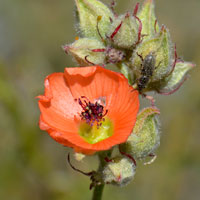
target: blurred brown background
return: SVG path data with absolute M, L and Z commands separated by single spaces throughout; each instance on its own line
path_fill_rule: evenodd
M 91 193 L 89 189 L 89 179 L 73 171 L 66 162 L 66 155 L 69 150 L 51 139 L 46 133 L 39 130 L 38 125 L 39 111 L 37 105 L 37 100 L 33 98 L 44 91 L 43 83 L 44 79 L 49 73 L 63 71 L 65 66 L 75 66 L 71 58 L 62 51 L 61 45 L 73 42 L 76 35 L 74 21 L 74 0 L 0 0 L 0 200 L 73 200 L 90 199 Z M 173 95 L 165 97 L 156 95 L 156 102 L 161 111 L 162 133 L 161 145 L 157 152 L 158 156 L 157 160 L 150 166 L 144 166 L 140 162 L 134 181 L 124 188 L 106 186 L 103 199 L 128 200 L 200 200 L 200 75 L 199 67 L 200 63 L 200 0 L 172 0 L 162 1 L 156 0 L 156 13 L 160 24 L 164 24 L 169 28 L 173 40 L 177 45 L 178 55 L 182 57 L 187 61 L 191 61 L 197 64 L 189 79 L 178 92 Z M 83 163 L 73 162 L 76 166 L 86 171 L 96 168 L 97 162 L 96 158 L 87 158 Z M 119 13 L 135 6 L 136 0 L 117 0 L 118 3 L 116 9 Z M 107 4 L 111 2 L 104 0 Z

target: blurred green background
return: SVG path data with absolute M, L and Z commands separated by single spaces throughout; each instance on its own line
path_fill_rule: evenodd
M 76 35 L 74 21 L 74 0 L 0 0 L 0 200 L 69 200 L 90 199 L 91 195 L 89 188 L 89 179 L 73 171 L 66 162 L 66 156 L 69 149 L 53 141 L 47 134 L 38 128 L 39 110 L 35 96 L 42 94 L 44 89 L 43 84 L 45 76 L 53 72 L 63 71 L 66 66 L 76 66 L 71 57 L 62 52 L 61 45 L 73 42 Z M 187 61 L 191 61 L 197 64 L 189 79 L 178 92 L 170 96 L 156 96 L 156 102 L 161 111 L 162 133 L 161 145 L 157 152 L 158 158 L 151 166 L 144 166 L 140 162 L 133 182 L 124 188 L 120 188 L 108 185 L 105 190 L 103 199 L 150 200 L 200 200 L 200 80 L 200 73 L 199 69 L 200 61 L 200 0 L 172 0 L 162 1 L 156 0 L 156 13 L 160 24 L 164 24 L 169 28 L 173 40 L 177 45 L 178 55 Z M 87 158 L 83 163 L 73 162 L 79 168 L 88 171 L 97 167 L 97 158 Z M 136 0 L 118 0 L 116 11 L 123 12 L 134 7 Z M 107 4 L 111 2 L 104 0 Z

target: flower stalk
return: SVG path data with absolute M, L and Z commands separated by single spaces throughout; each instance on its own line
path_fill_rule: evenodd
M 105 185 L 103 184 L 95 186 L 93 194 L 92 200 L 101 200 L 102 198 L 103 190 Z
M 94 186 L 93 197 L 92 195 L 92 200 L 101 200 L 103 195 L 103 192 L 105 185 L 106 184 L 102 183 L 99 185 Z M 110 157 L 112 151 L 105 151 L 107 152 L 103 152 L 98 154 L 99 160 L 99 164 L 98 171 L 101 172 L 106 164 L 105 157 Z

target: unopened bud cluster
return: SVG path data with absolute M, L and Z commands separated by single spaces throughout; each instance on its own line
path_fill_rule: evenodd
M 176 91 L 182 84 L 185 81 L 187 73 L 193 68 L 193 64 L 178 59 L 175 46 L 171 40 L 169 30 L 163 25 L 159 26 L 155 14 L 153 0 L 146 0 L 140 9 L 138 3 L 132 12 L 127 12 L 119 16 L 111 9 L 98 0 L 75 0 L 77 11 L 78 25 L 80 37 L 77 37 L 74 43 L 67 45 L 63 47 L 65 51 L 73 56 L 80 66 L 97 65 L 105 66 L 110 63 L 115 64 L 128 79 L 135 89 L 138 89 L 142 93 L 149 91 L 155 91 L 162 94 L 170 94 Z

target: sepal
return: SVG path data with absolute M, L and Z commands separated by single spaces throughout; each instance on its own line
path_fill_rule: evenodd
M 79 28 L 84 37 L 93 38 L 101 40 L 102 39 L 99 34 L 98 29 L 101 35 L 105 40 L 106 35 L 105 35 L 108 30 L 110 27 L 112 19 L 114 19 L 114 16 L 110 9 L 104 4 L 102 2 L 95 0 L 75 0 L 76 4 L 79 22 Z M 98 22 L 98 21 L 99 15 L 102 19 Z M 98 23 L 98 28 L 97 30 L 97 24 Z

